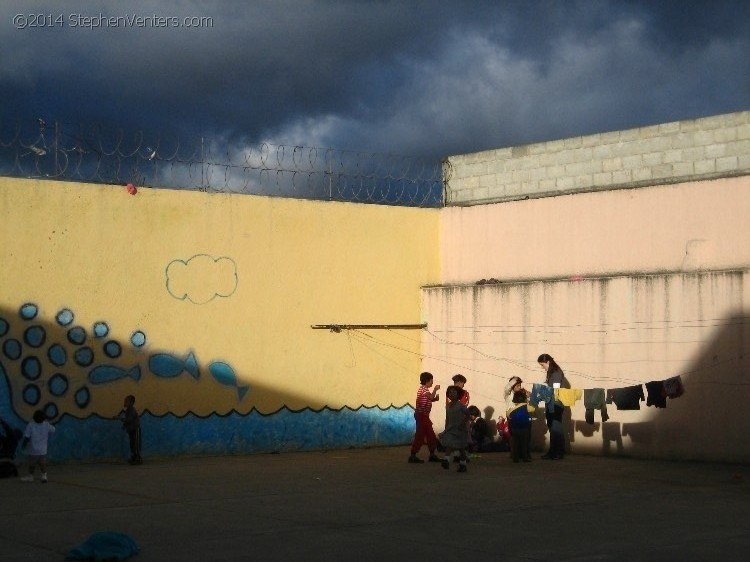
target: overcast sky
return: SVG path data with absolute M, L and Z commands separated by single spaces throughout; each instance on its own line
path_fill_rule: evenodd
M 143 129 L 183 135 L 200 134 L 245 142 L 315 146 L 442 158 L 451 155 L 750 109 L 750 2 L 713 0 L 468 1 L 266 1 L 180 0 L 111 2 L 3 0 L 0 15 L 0 135 L 14 119 L 98 123 L 127 130 Z M 179 27 L 187 18 L 210 18 L 203 26 Z

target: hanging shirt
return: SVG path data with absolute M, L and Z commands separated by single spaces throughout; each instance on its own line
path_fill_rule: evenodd
M 583 394 L 584 396 L 584 405 L 586 409 L 585 418 L 586 422 L 590 424 L 594 424 L 594 410 L 596 409 L 601 410 L 601 416 L 602 422 L 606 422 L 609 418 L 606 405 L 605 396 L 605 390 L 602 388 L 596 388 L 594 389 L 585 389 Z
M 664 386 L 664 381 L 653 381 L 646 383 L 647 396 L 646 405 L 658 408 L 666 408 L 666 394 Z
M 645 400 L 642 384 L 628 387 L 607 390 L 607 398 L 606 402 L 609 404 L 614 402 L 618 410 L 640 410 L 640 401 Z
M 545 402 L 545 407 L 551 411 L 554 409 L 554 393 L 553 388 L 545 384 L 533 383 L 529 403 L 534 407 L 538 406 L 539 402 Z
M 675 376 L 664 381 L 664 390 L 668 398 L 672 399 L 676 398 L 680 396 L 684 393 L 684 388 L 680 376 Z
M 582 390 L 578 389 L 558 388 L 560 389 L 554 389 L 554 397 L 555 401 L 559 401 L 563 406 L 570 407 L 574 405 L 576 401 L 582 399 Z

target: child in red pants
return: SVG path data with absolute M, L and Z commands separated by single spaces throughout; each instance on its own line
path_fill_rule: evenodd
M 424 443 L 426 443 L 430 453 L 429 462 L 440 462 L 440 458 L 435 455 L 438 441 L 433 429 L 432 423 L 430 419 L 430 413 L 433 402 L 439 400 L 437 392 L 441 386 L 435 385 L 431 392 L 430 389 L 433 385 L 434 376 L 428 372 L 424 372 L 420 374 L 420 386 L 417 392 L 416 405 L 414 416 L 416 421 L 416 429 L 414 438 L 411 449 L 411 453 L 408 459 L 408 463 L 422 463 L 425 462 L 416 455 Z

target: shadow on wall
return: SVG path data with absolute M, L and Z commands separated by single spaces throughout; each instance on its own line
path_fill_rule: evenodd
M 50 443 L 50 459 L 61 460 L 124 457 L 128 454 L 127 437 L 114 417 L 119 413 L 125 395 L 137 395 L 136 406 L 142 413 L 144 455 L 229 454 L 408 444 L 413 434 L 413 408 L 408 405 L 388 407 L 290 410 L 284 407 L 273 413 L 264 415 L 249 406 L 254 396 L 272 393 L 283 403 L 300 403 L 300 396 L 280 395 L 279 391 L 256 383 L 246 384 L 229 362 L 217 361 L 202 366 L 192 353 L 179 355 L 167 350 L 155 350 L 149 344 L 147 334 L 140 330 L 133 331 L 127 341 L 115 339 L 104 320 L 85 327 L 77 323 L 73 311 L 64 307 L 57 311 L 53 321 L 42 321 L 35 303 L 25 303 L 17 311 L 0 308 L 0 415 L 13 426 L 23 428 L 37 409 L 42 410 L 58 429 Z M 154 400 L 159 400 L 163 415 L 155 415 L 148 411 Z M 189 412 L 176 416 L 172 411 Z M 198 415 L 195 410 L 208 411 Z
M 749 367 L 747 353 L 750 346 L 750 317 L 737 314 L 721 320 L 712 320 L 719 329 L 683 372 L 655 372 L 653 380 L 657 381 L 680 375 L 685 390 L 683 395 L 674 399 L 666 399 L 666 408 L 656 408 L 643 401 L 636 421 L 617 421 L 618 417 L 632 416 L 633 412 L 619 411 L 614 404 L 608 404 L 609 421 L 602 423 L 599 410 L 594 425 L 579 419 L 567 419 L 565 426 L 570 448 L 575 452 L 589 452 L 606 455 L 620 455 L 702 460 L 723 460 L 729 462 L 750 462 L 750 449 L 747 444 L 747 403 L 750 398 L 750 381 L 746 374 Z M 534 424 L 543 433 L 535 435 L 535 445 L 544 440 L 543 413 L 541 423 Z M 587 439 L 577 442 L 576 436 L 595 439 Z M 643 383 L 644 395 L 649 396 Z M 596 445 L 597 435 L 601 443 Z

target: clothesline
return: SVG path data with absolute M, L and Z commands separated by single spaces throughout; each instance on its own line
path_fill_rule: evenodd
M 648 398 L 644 395 L 643 384 L 634 385 L 606 390 L 602 388 L 576 389 L 570 388 L 554 388 L 545 384 L 533 383 L 529 403 L 536 408 L 540 402 L 544 402 L 547 409 L 554 411 L 555 403 L 559 402 L 565 407 L 571 407 L 579 400 L 583 398 L 586 411 L 586 423 L 594 424 L 594 411 L 599 409 L 603 423 L 608 420 L 607 405 L 614 403 L 618 410 L 640 410 L 640 403 L 645 400 L 647 406 L 653 406 L 657 408 L 666 408 L 667 398 L 672 399 L 680 397 L 684 394 L 684 387 L 680 376 L 676 376 L 660 381 L 652 381 L 645 384 Z

